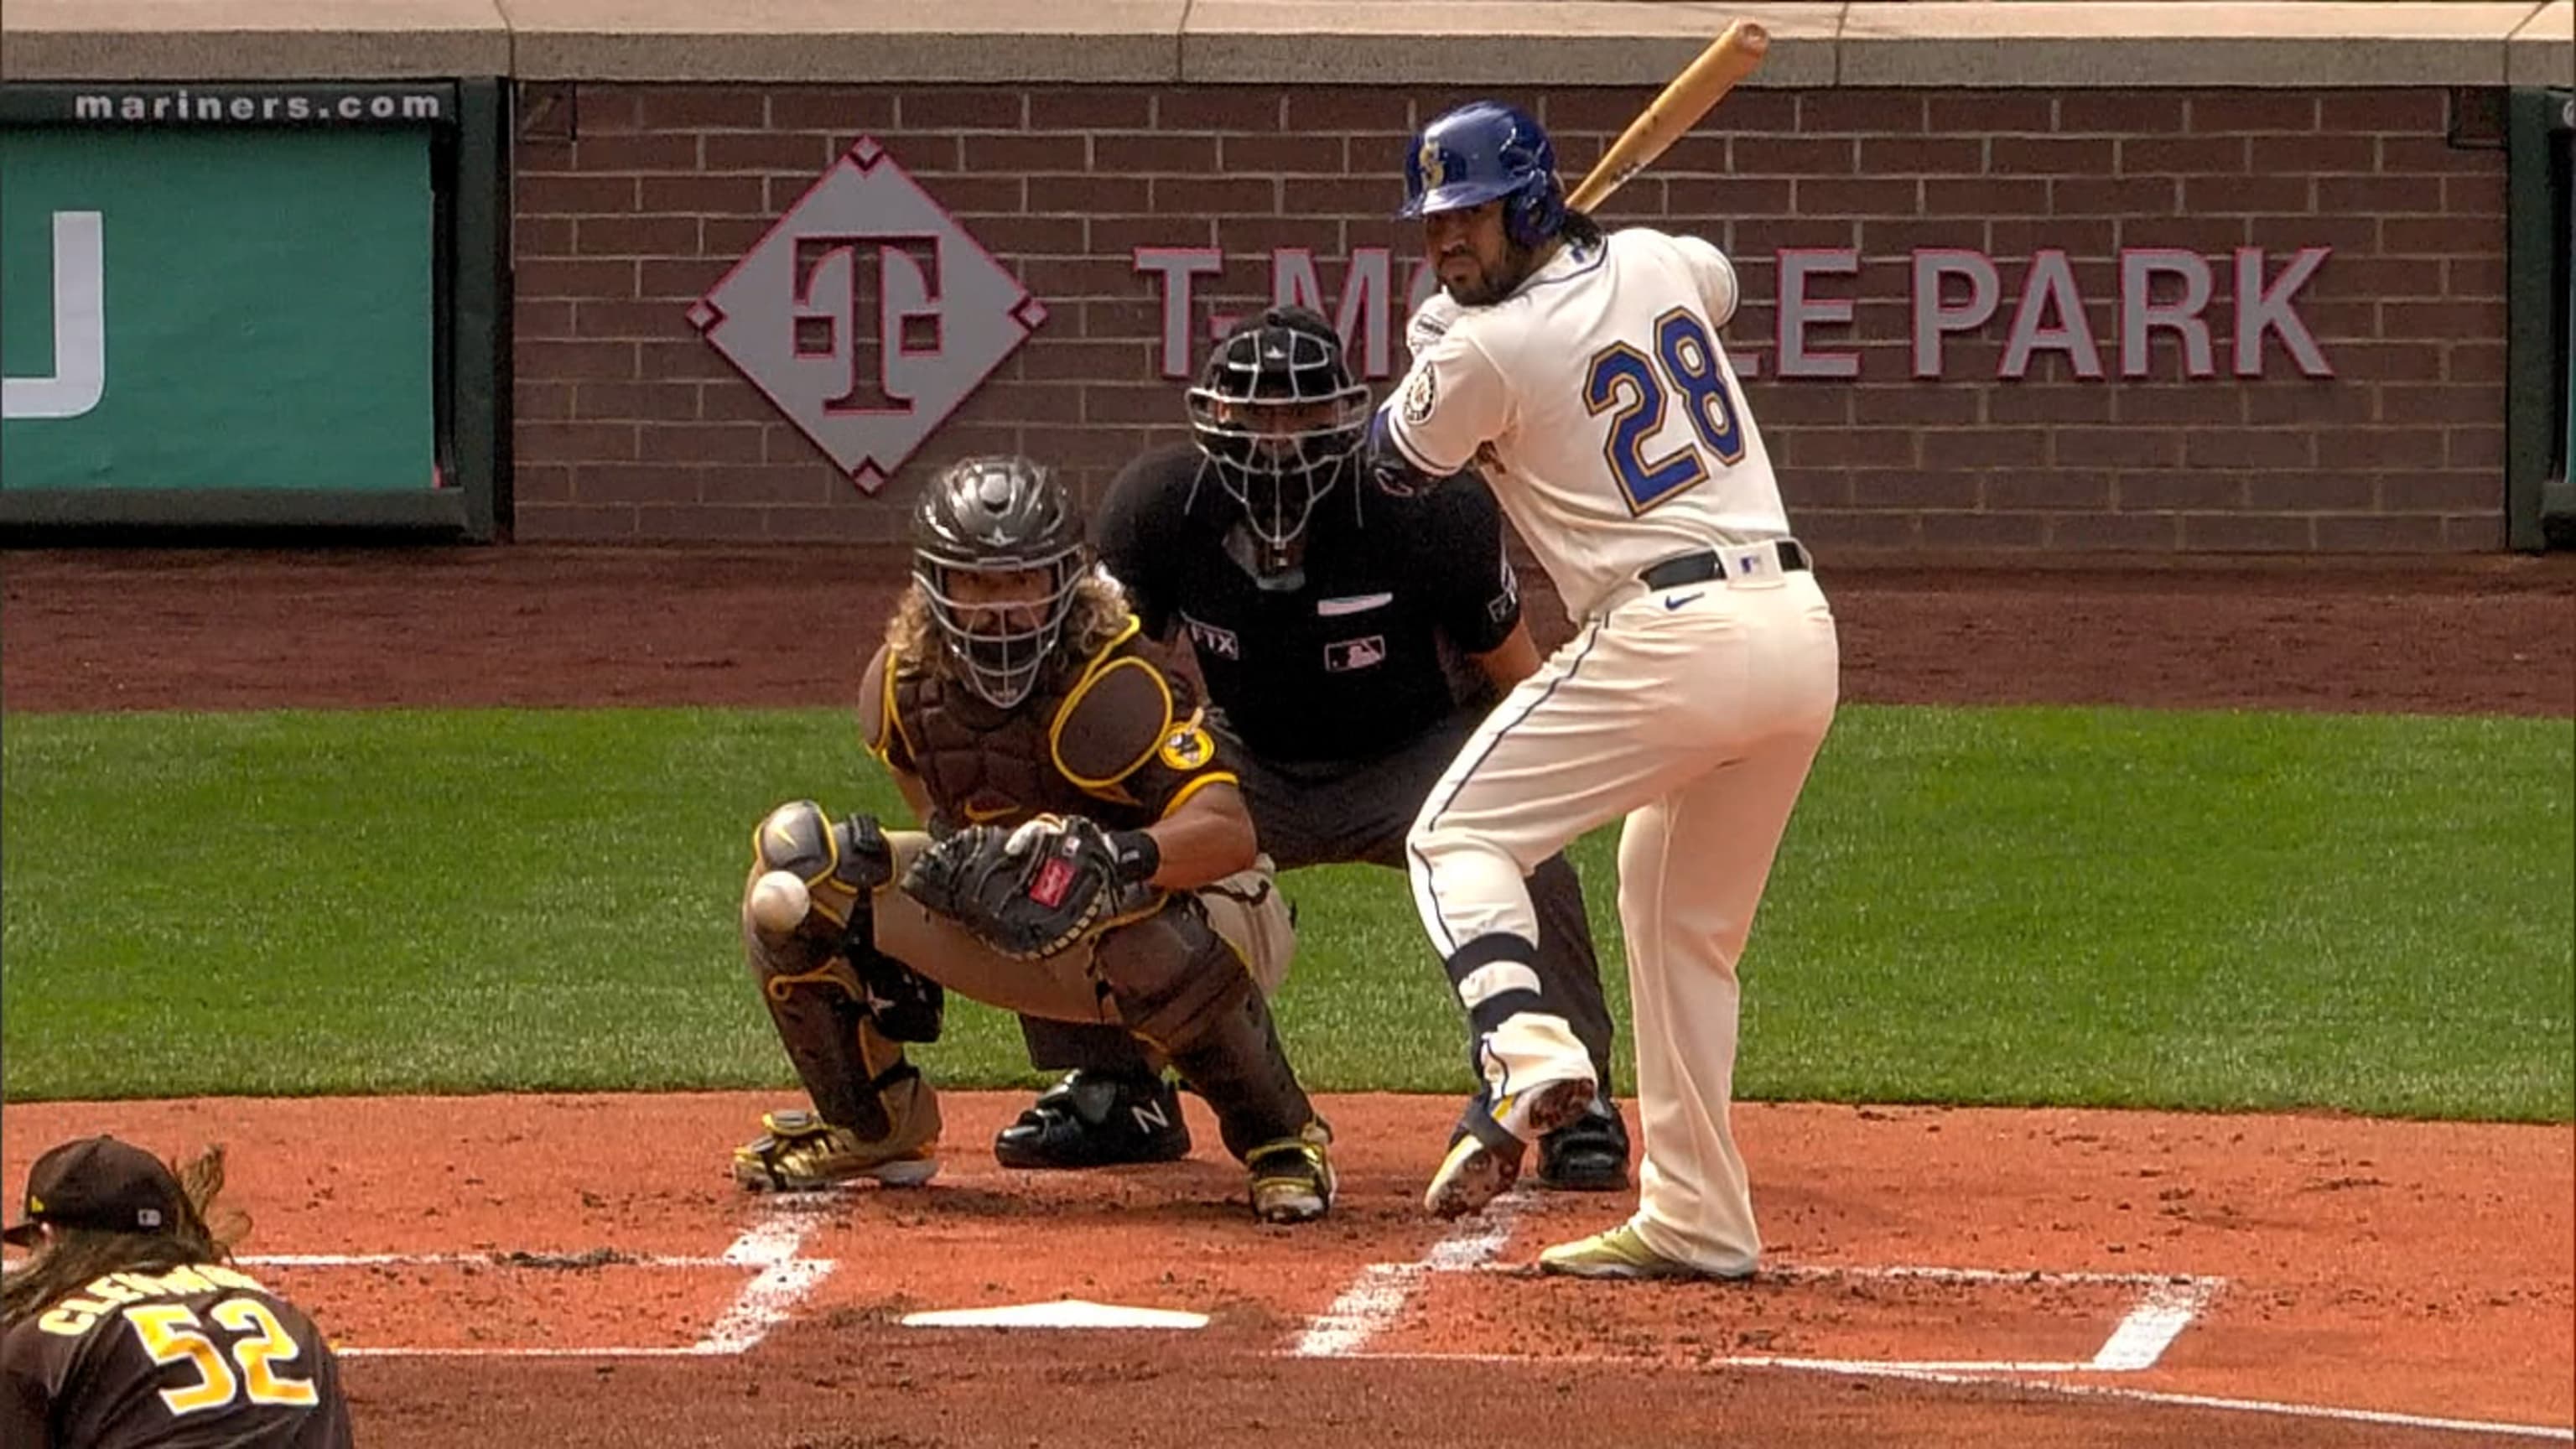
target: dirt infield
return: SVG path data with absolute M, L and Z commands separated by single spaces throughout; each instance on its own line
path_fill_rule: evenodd
M 800 705 L 845 702 L 849 684 L 828 666 L 872 647 L 900 566 L 881 552 L 785 547 L 706 549 L 524 546 L 484 549 L 19 552 L 0 556 L 0 705 L 26 711 L 484 704 L 575 706 L 598 704 Z M 1976 559 L 1946 567 L 1822 566 L 1843 629 L 1846 698 L 1881 703 L 2066 703 L 2444 713 L 2576 714 L 2576 555 L 2538 558 L 2299 560 L 2271 564 L 2007 567 Z M 1534 628 L 1545 644 L 1564 636 L 1563 618 L 1534 596 Z
M 348 1350 L 365 1443 L 994 1449 L 1043 1444 L 1209 1444 L 1253 1437 L 1359 1444 L 2411 1445 L 2576 1441 L 2576 1130 L 2349 1120 L 1748 1105 L 1740 1123 L 1773 1255 L 1763 1279 L 1740 1286 L 1564 1284 L 1527 1273 L 1539 1245 L 1615 1222 L 1627 1199 L 1523 1195 L 1462 1228 L 1428 1222 L 1413 1205 L 1454 1104 L 1427 1098 L 1330 1098 L 1345 1196 L 1331 1221 L 1294 1231 L 1252 1226 L 1201 1104 L 1188 1104 L 1201 1146 L 1184 1164 L 1070 1176 L 1004 1172 L 984 1148 L 1017 1097 L 951 1096 L 948 1169 L 925 1191 L 855 1193 L 789 1209 L 732 1191 L 721 1162 L 769 1098 L 699 1096 L 15 1105 L 7 1110 L 0 1166 L 13 1184 L 47 1143 L 109 1129 L 169 1152 L 229 1141 L 255 1269 L 313 1307 Z M 872 637 L 893 577 L 883 558 L 811 550 L 508 549 L 43 553 L 0 557 L 0 703 L 15 711 L 313 706 L 840 703 L 847 683 L 814 659 L 852 658 Z M 1845 630 L 1847 698 L 1869 702 L 2043 702 L 2576 715 L 2576 566 L 2513 560 L 2304 563 L 2294 568 L 1827 568 Z M 1205 1315 L 1203 1326 L 1045 1331 L 905 1326 L 908 1313 L 1071 1299 Z

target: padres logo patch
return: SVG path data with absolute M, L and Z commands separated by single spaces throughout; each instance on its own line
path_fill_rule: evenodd
M 1182 772 L 1193 772 L 1205 766 L 1212 760 L 1214 752 L 1213 740 L 1204 728 L 1192 721 L 1165 738 L 1158 752 L 1160 760 L 1171 769 Z
M 1433 370 L 1425 367 L 1416 369 L 1406 386 L 1403 403 L 1403 415 L 1407 422 L 1418 425 L 1427 421 L 1433 410 L 1436 400 L 1436 384 Z

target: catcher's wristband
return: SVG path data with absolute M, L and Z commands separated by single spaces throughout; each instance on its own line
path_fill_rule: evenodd
M 1147 832 L 1140 829 L 1108 832 L 1105 839 L 1111 851 L 1113 870 L 1121 884 L 1140 885 L 1147 884 L 1161 868 L 1160 844 Z

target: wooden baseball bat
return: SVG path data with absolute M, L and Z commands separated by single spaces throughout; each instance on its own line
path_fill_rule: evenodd
M 1569 208 L 1589 213 L 1691 129 L 1739 83 L 1760 66 L 1769 45 L 1768 32 L 1755 21 L 1736 19 L 1630 123 L 1568 197 Z

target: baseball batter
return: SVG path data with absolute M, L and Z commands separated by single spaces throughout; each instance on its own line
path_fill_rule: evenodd
M 1565 204 L 1550 141 L 1529 115 L 1482 101 L 1435 118 L 1408 152 L 1406 217 L 1417 217 L 1442 286 L 1411 329 L 1418 355 L 1371 428 L 1372 468 L 1382 487 L 1412 492 L 1474 462 L 1559 591 L 1579 632 L 1491 713 L 1428 796 L 1409 833 L 1410 876 L 1420 913 L 1478 1030 L 1494 1118 L 1451 1150 L 1425 1197 L 1442 1216 L 1478 1210 L 1516 1180 L 1524 1146 L 1590 1100 L 1594 1068 L 1532 966 L 1536 924 L 1524 874 L 1584 831 L 1622 816 L 1619 903 L 1630 973 L 1643 1147 L 1639 1210 L 1626 1226 L 1542 1253 L 1542 1270 L 1594 1277 L 1743 1277 L 1755 1270 L 1760 1240 L 1729 1116 L 1738 1022 L 1738 964 L 1778 846 L 1838 702 L 1838 641 L 1829 605 L 1791 532 L 1764 444 L 1716 336 L 1739 300 L 1733 267 L 1707 242 L 1636 227 L 1608 236 Z

